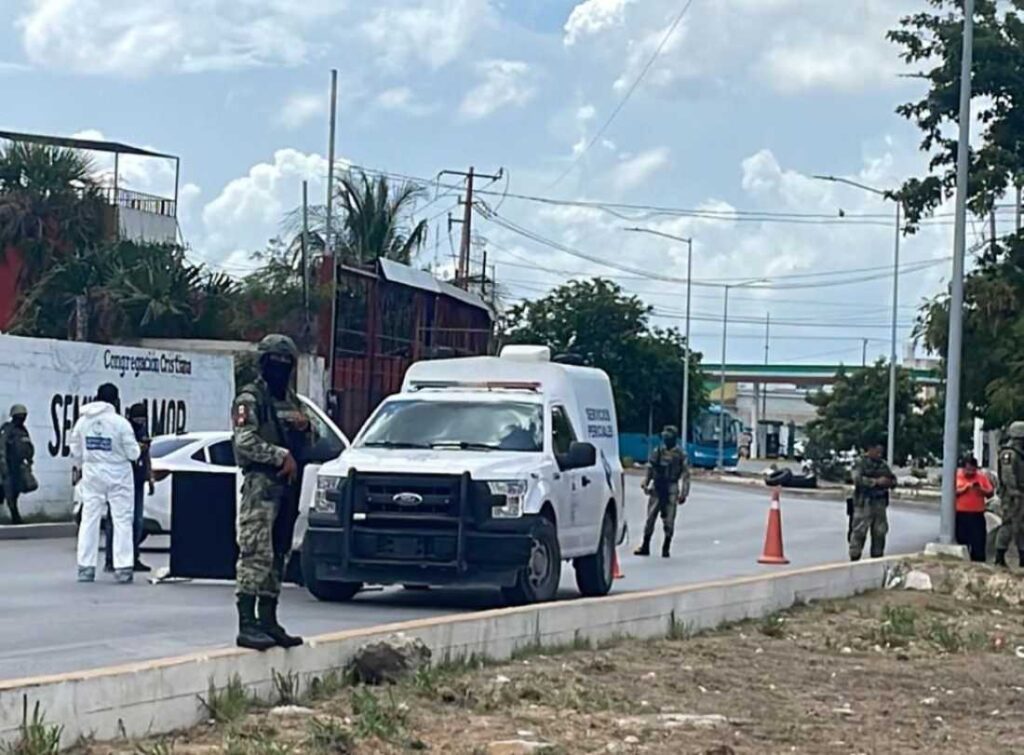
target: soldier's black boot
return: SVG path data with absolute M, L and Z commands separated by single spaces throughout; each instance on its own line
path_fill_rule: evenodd
M 278 645 L 274 639 L 262 630 L 256 616 L 256 596 L 250 595 L 238 595 L 237 604 L 239 627 L 236 643 L 238 647 L 264 651 Z
M 634 551 L 634 555 L 641 556 L 650 556 L 650 539 L 645 537 L 641 545 Z
M 672 540 L 671 536 L 666 536 L 663 543 L 662 552 L 662 558 L 670 558 L 670 549 Z
M 283 627 L 277 621 L 277 611 L 278 599 L 268 597 L 260 597 L 258 601 L 258 608 L 259 628 L 280 647 L 289 648 L 304 644 L 301 637 L 289 635 Z
M 1006 561 L 1006 557 L 1007 549 L 997 549 L 994 562 L 994 565 L 1005 568 L 1008 568 L 1008 565 Z

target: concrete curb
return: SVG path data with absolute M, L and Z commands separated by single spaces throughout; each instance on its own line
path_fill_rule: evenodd
M 506 660 L 516 649 L 531 646 L 558 646 L 584 639 L 594 643 L 619 637 L 649 638 L 665 636 L 673 626 L 682 625 L 694 630 L 711 628 L 732 621 L 763 616 L 804 601 L 845 597 L 882 587 L 889 566 L 905 557 L 897 557 L 807 568 L 754 577 L 540 605 L 440 617 L 317 636 L 298 649 L 287 651 L 276 649 L 263 654 L 232 648 L 94 670 L 0 682 L 0 742 L 16 740 L 25 701 L 30 711 L 37 702 L 48 722 L 63 725 L 62 744 L 70 745 L 83 735 L 102 740 L 164 733 L 193 725 L 202 720 L 200 697 L 206 695 L 211 682 L 221 688 L 235 675 L 252 692 L 266 700 L 272 693 L 274 672 L 299 675 L 303 686 L 326 671 L 343 667 L 354 651 L 367 642 L 400 631 L 425 641 L 437 661 L 475 656 Z
M 811 489 L 789 488 L 781 488 L 784 496 L 806 497 L 842 501 L 850 495 L 850 490 L 846 488 L 821 487 Z M 932 510 L 937 510 L 939 503 L 939 496 L 928 491 L 915 495 L 894 495 L 889 505 Z M 723 477 L 702 476 L 692 478 L 702 483 L 754 490 L 767 490 L 771 489 L 761 480 L 738 477 Z
M 6 525 L 0 526 L 0 541 L 9 540 L 68 538 L 77 536 L 77 526 L 72 522 L 59 522 L 57 523 L 25 524 L 19 525 Z

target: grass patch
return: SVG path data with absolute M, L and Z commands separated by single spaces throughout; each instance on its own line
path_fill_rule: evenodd
M 352 694 L 352 709 L 356 717 L 355 728 L 356 735 L 361 738 L 375 737 L 385 741 L 393 741 L 401 736 L 407 723 L 408 713 L 407 706 L 396 701 L 392 690 L 388 688 L 380 697 L 369 687 L 357 687 Z
M 780 639 L 785 637 L 785 618 L 781 615 L 777 613 L 763 617 L 758 623 L 758 631 L 763 635 L 771 638 Z
M 880 624 L 871 634 L 870 639 L 883 646 L 892 647 L 905 647 L 910 640 L 918 635 L 917 623 L 918 615 L 916 609 L 910 606 L 888 606 L 883 606 Z
M 282 673 L 273 668 L 272 673 L 272 682 L 274 690 L 274 699 L 277 705 L 295 705 L 299 703 L 301 698 L 301 680 L 298 674 L 292 672 Z
M 347 755 L 353 751 L 353 738 L 351 732 L 344 725 L 333 719 L 312 718 L 309 722 L 307 728 L 307 735 L 305 743 L 309 750 L 318 755 Z
M 539 641 L 535 641 L 517 648 L 511 653 L 510 660 L 514 662 L 536 657 L 553 656 L 574 652 L 595 650 L 595 646 L 588 638 L 584 637 L 577 631 L 574 635 L 573 641 L 550 645 L 545 645 Z
M 7 755 L 57 755 L 60 751 L 60 742 L 63 731 L 63 726 L 48 724 L 37 700 L 29 717 L 27 696 L 23 696 L 23 715 L 19 730 L 18 739 L 12 743 L 0 745 L 0 751 Z
M 344 673 L 337 669 L 331 669 L 322 676 L 313 677 L 310 681 L 308 691 L 308 695 L 309 699 L 314 701 L 321 700 L 335 696 L 343 689 L 349 686 L 349 684 L 345 677 Z
M 174 745 L 173 741 L 163 740 L 159 740 L 152 743 L 141 743 L 136 746 L 135 751 L 136 755 L 173 755 L 174 749 Z
M 200 696 L 200 703 L 210 719 L 217 723 L 226 724 L 234 722 L 242 718 L 254 705 L 256 701 L 246 690 L 239 677 L 236 675 L 231 677 L 227 685 L 219 690 L 212 679 L 209 681 L 208 692 L 205 698 Z
M 694 636 L 694 628 L 692 623 L 683 621 L 677 618 L 675 611 L 671 611 L 670 622 L 666 637 L 670 641 L 684 641 L 689 639 Z

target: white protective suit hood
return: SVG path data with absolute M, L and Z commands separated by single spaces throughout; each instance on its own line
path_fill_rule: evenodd
M 132 427 L 128 420 L 118 414 L 114 407 L 106 402 L 97 401 L 85 405 L 72 433 L 71 445 L 74 458 L 82 462 L 83 474 L 103 468 L 108 475 L 131 474 L 131 463 L 139 458 L 141 452 Z

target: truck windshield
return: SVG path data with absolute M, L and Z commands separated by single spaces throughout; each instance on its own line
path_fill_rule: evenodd
M 467 450 L 489 450 L 539 452 L 543 449 L 543 427 L 542 408 L 539 404 L 447 401 L 397 400 L 383 406 L 363 435 L 360 445 L 368 447 L 397 448 L 449 448 Z

